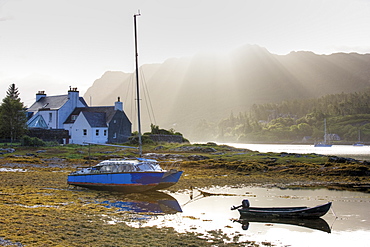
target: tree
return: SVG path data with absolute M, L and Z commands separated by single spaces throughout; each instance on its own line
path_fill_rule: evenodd
M 6 93 L 6 97 L 2 100 L 2 104 L 0 106 L 0 129 L 2 138 L 10 139 L 11 142 L 23 136 L 27 129 L 26 122 L 27 121 L 25 108 L 19 97 L 19 93 L 17 88 L 16 88 L 15 84 L 11 84 L 8 89 Z

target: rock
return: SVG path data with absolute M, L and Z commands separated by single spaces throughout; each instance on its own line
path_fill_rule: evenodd
M 22 244 L 18 242 L 14 242 L 7 240 L 6 240 L 2 238 L 0 238 L 0 245 L 3 246 L 16 246 L 21 247 L 25 245 L 22 245 Z
M 214 148 L 208 147 L 192 146 L 183 146 L 173 149 L 173 151 L 188 152 L 203 152 L 205 153 L 216 152 L 218 151 Z
M 197 161 L 201 160 L 210 159 L 209 157 L 200 155 L 193 155 L 186 157 L 190 160 Z
M 146 153 L 148 154 L 143 154 L 144 157 L 150 159 L 162 160 L 169 159 L 184 159 L 185 157 L 185 156 L 178 154 L 164 154 L 150 153 Z
M 5 153 L 11 153 L 15 152 L 15 149 L 13 148 L 0 148 L 0 152 Z
M 358 161 L 352 158 L 339 157 L 335 156 L 329 156 L 329 162 L 342 163 L 352 162 L 356 162 Z
M 153 149 L 155 150 L 160 150 L 164 148 L 164 146 L 158 146 Z

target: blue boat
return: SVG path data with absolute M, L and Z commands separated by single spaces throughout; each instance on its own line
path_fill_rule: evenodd
M 315 146 L 313 147 L 332 147 L 332 145 L 331 144 L 321 143 L 317 143 L 313 145 Z
M 166 171 L 162 178 L 161 179 L 158 185 L 153 188 L 155 190 L 159 190 L 167 188 L 177 183 L 179 180 L 183 172 L 184 171 L 179 171 L 175 169 L 171 169 L 171 170 Z
M 135 160 L 128 160 L 124 159 L 116 160 L 106 160 L 101 162 L 95 166 L 82 168 L 68 175 L 67 184 L 97 190 L 118 191 L 127 193 L 140 192 L 151 190 L 156 190 L 168 188 L 178 182 L 182 173 L 182 172 L 175 169 L 165 170 L 162 169 L 157 161 L 148 159 L 139 158 Z

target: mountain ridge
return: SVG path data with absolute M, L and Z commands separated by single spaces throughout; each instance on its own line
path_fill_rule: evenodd
M 312 52 L 303 51 L 293 52 L 286 55 L 278 55 L 270 53 L 267 49 L 254 45 L 246 45 L 226 54 L 199 53 L 191 57 L 175 58 L 168 59 L 161 64 L 148 64 L 140 67 L 141 79 L 144 83 L 141 90 L 143 127 L 144 131 L 149 130 L 151 122 L 163 128 L 172 128 L 182 133 L 191 140 L 194 135 L 193 129 L 202 119 L 215 122 L 230 115 L 230 113 L 246 112 L 253 104 L 270 103 L 277 103 L 286 100 L 305 98 L 317 98 L 328 94 L 357 92 L 370 87 L 370 54 L 344 53 L 336 53 L 329 55 L 318 55 Z M 134 79 L 133 74 L 116 71 L 110 71 L 101 76 L 86 92 L 84 98 L 88 102 L 91 97 L 94 105 L 112 105 L 119 95 L 125 105 L 125 110 L 131 120 L 135 124 L 135 97 L 132 91 L 134 87 Z M 152 107 L 156 117 L 146 116 Z

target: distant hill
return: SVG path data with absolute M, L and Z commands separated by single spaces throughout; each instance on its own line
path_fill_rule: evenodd
M 286 55 L 273 55 L 264 48 L 254 45 L 246 45 L 227 54 L 218 54 L 200 53 L 192 57 L 178 58 L 169 59 L 161 64 L 155 64 L 143 65 L 141 78 L 145 83 L 141 90 L 143 127 L 144 131 L 149 130 L 150 123 L 154 123 L 162 128 L 168 129 L 173 128 L 191 140 L 196 140 L 196 135 L 193 131 L 194 127 L 203 119 L 215 122 L 229 116 L 231 112 L 237 113 L 247 111 L 252 104 L 271 103 L 278 103 L 284 100 L 310 98 L 316 98 L 329 94 L 358 92 L 370 87 L 370 54 L 340 53 L 329 55 L 318 55 L 311 52 L 292 52 Z M 125 110 L 132 122 L 136 125 L 134 98 L 134 78 L 131 73 L 115 72 L 107 72 L 85 92 L 84 98 L 88 102 L 92 101 L 93 105 L 112 105 L 119 95 L 125 106 Z M 150 100 L 155 116 L 155 123 L 153 118 L 149 119 L 146 106 L 149 101 L 146 92 L 149 92 Z

